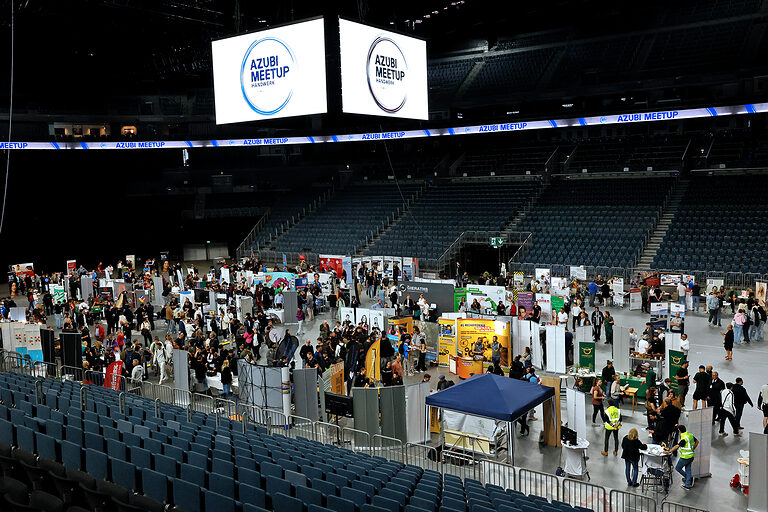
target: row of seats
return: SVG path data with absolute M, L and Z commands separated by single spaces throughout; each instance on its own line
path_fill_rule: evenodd
M 80 391 L 79 384 L 43 379 L 42 393 L 36 393 L 32 376 L 0 373 L 0 445 L 4 454 L 4 471 L 11 471 L 13 454 L 37 454 L 41 458 L 30 463 L 44 479 L 51 478 L 60 482 L 62 503 L 75 506 L 85 504 L 101 511 L 117 497 L 123 510 L 129 510 L 134 496 L 148 499 L 144 510 L 153 510 L 154 504 L 168 504 L 186 512 L 330 512 L 575 512 L 588 510 L 571 506 L 468 479 L 440 473 L 298 437 L 290 438 L 230 420 L 200 413 L 193 413 L 190 422 L 184 409 L 172 407 L 155 417 L 154 403 L 139 396 L 128 396 L 122 408 L 116 391 L 88 386 L 85 411 L 71 404 Z M 85 501 L 80 502 L 71 482 L 85 493 Z M 55 408 L 68 405 L 66 412 Z M 36 503 L 45 496 L 36 495 Z

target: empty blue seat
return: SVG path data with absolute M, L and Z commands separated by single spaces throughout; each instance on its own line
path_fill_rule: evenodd
M 37 451 L 37 454 L 42 458 L 55 461 L 59 460 L 59 457 L 57 448 L 58 446 L 56 440 L 51 436 L 37 432 L 35 435 Z
M 400 512 L 401 506 L 400 502 L 394 500 L 381 495 L 377 495 L 373 497 L 371 504 L 374 506 L 381 508 L 390 512 Z
M 291 487 L 290 483 L 280 478 L 271 475 L 266 477 L 266 492 L 268 496 L 273 496 L 277 493 L 282 493 L 287 495 L 291 495 Z
M 235 483 L 233 478 L 213 472 L 209 474 L 209 480 L 208 489 L 216 493 L 228 496 L 235 496 Z
M 236 506 L 235 501 L 231 496 L 233 495 L 223 495 L 209 490 L 205 492 L 205 503 L 206 511 L 213 512 L 211 511 L 220 512 L 236 512 Z
M 109 478 L 108 467 L 108 458 L 106 454 L 89 448 L 85 450 L 85 468 L 87 472 L 97 480 L 106 480 Z
M 287 494 L 279 492 L 272 496 L 272 507 L 275 512 L 304 512 L 304 505 L 301 500 L 294 498 Z
M 337 496 L 339 493 L 339 487 L 331 482 L 326 481 L 319 478 L 315 478 L 311 480 L 311 487 L 323 493 L 326 497 L 331 496 Z
M 111 468 L 112 482 L 121 486 L 129 490 L 134 490 L 138 489 L 136 476 L 137 470 L 135 465 L 122 459 L 110 458 L 110 464 Z
M 201 491 L 200 486 L 183 480 L 174 478 L 172 479 L 173 497 L 173 504 L 186 512 L 201 512 Z
M 238 486 L 238 500 L 244 504 L 249 503 L 262 508 L 266 507 L 266 494 L 263 489 L 255 486 L 240 482 Z

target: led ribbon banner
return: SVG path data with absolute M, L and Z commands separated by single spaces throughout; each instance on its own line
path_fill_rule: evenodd
M 763 113 L 768 112 L 768 103 L 647 112 L 643 113 L 619 114 L 567 119 L 511 122 L 460 127 L 401 131 L 319 136 L 245 139 L 181 141 L 91 142 L 10 142 L 0 143 L 0 149 L 25 150 L 71 150 L 157 149 L 211 147 L 237 147 L 275 145 L 288 145 L 375 140 L 390 140 L 444 136 L 494 133 L 567 127 L 650 122 L 734 115 Z

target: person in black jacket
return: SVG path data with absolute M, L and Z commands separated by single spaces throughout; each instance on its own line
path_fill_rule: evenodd
M 233 381 L 232 372 L 230 368 L 230 364 L 228 359 L 225 359 L 222 364 L 221 375 L 221 379 L 223 390 L 225 397 L 229 397 L 231 394 L 231 385 Z
M 638 465 L 640 457 L 640 449 L 647 449 L 647 445 L 641 442 L 638 438 L 638 432 L 636 428 L 632 428 L 622 441 L 622 457 L 625 461 L 625 474 L 628 486 L 637 487 L 640 485 L 637 481 L 638 471 Z M 630 477 L 630 468 L 632 471 Z
M 612 361 L 608 360 L 606 366 L 602 370 L 601 377 L 605 385 L 605 393 L 608 397 L 611 384 L 614 382 L 616 373 L 615 369 L 612 364 Z
M 510 367 L 509 373 L 509 377 L 517 380 L 521 379 L 525 372 L 523 363 L 521 361 L 521 355 L 516 355 Z
M 740 378 L 736 378 L 735 383 L 732 390 L 734 399 L 734 404 L 736 411 L 735 419 L 739 429 L 743 429 L 740 422 L 745 404 L 749 403 L 752 408 L 754 405 L 746 390 L 743 385 L 743 379 L 739 377 Z
M 720 409 L 722 408 L 722 393 L 725 388 L 725 384 L 719 377 L 718 372 L 714 371 L 712 373 L 712 378 L 709 391 L 708 400 L 708 404 L 713 407 L 713 415 L 712 424 L 714 425 L 719 416 Z

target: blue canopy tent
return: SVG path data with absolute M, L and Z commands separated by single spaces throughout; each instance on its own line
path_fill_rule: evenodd
M 511 423 L 538 405 L 555 397 L 554 388 L 501 376 L 489 373 L 477 375 L 437 393 L 431 395 L 426 398 L 426 405 L 442 409 L 446 409 L 472 415 L 508 422 L 509 448 L 508 452 L 511 460 L 513 456 L 512 433 L 513 429 Z

